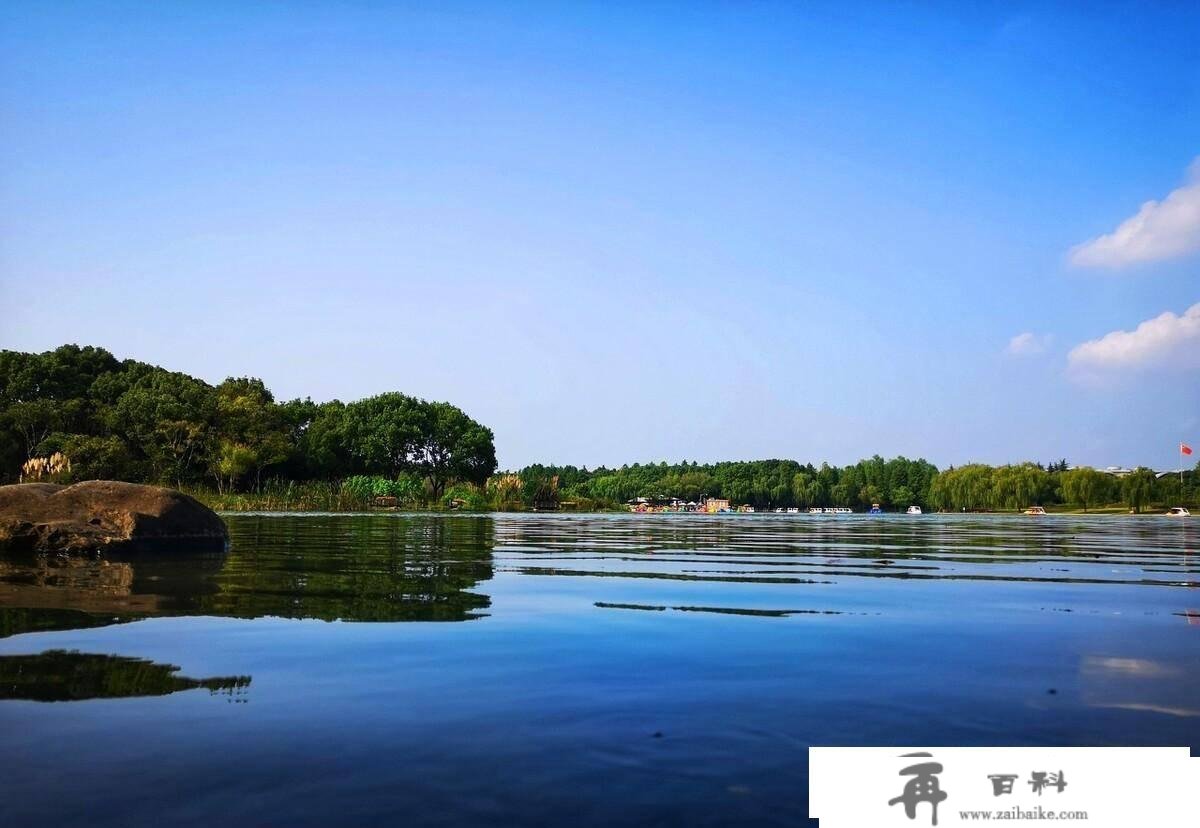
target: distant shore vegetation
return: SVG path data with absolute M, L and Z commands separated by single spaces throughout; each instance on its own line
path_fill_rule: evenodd
M 1177 475 L 1159 475 L 1145 467 L 1117 475 L 1088 467 L 1071 468 L 1065 459 L 1042 465 L 1033 462 L 1000 466 L 972 464 L 940 470 L 923 459 L 873 457 L 845 467 L 804 464 L 790 460 L 666 464 L 636 464 L 615 469 L 535 465 L 493 477 L 488 484 L 488 502 L 497 509 L 548 508 L 622 508 L 637 497 L 660 503 L 676 499 L 691 503 L 710 496 L 762 510 L 821 507 L 848 507 L 860 512 L 878 504 L 882 509 L 901 511 L 912 505 L 933 511 L 1016 511 L 1035 505 L 1056 509 L 1139 511 L 1164 505 L 1189 503 L 1194 497 L 1191 481 L 1195 471 L 1183 475 L 1183 491 Z
M 367 508 L 497 510 L 615 510 L 636 499 L 698 501 L 709 496 L 761 509 L 835 507 L 966 511 L 1013 511 L 1030 506 L 1135 511 L 1194 502 L 1194 472 L 1160 476 L 1143 467 L 1119 475 L 1086 467 L 1072 469 L 1065 460 L 997 466 L 970 464 L 942 470 L 922 459 L 872 457 L 843 467 L 786 460 L 660 463 L 593 468 L 536 464 L 512 471 L 497 471 L 493 433 L 454 405 L 390 392 L 351 402 L 277 401 L 259 378 L 231 377 L 217 385 L 135 360 L 119 360 L 102 348 L 68 345 L 40 354 L 0 350 L 0 482 L 114 479 L 170 485 L 188 491 L 216 508 L 231 510 L 355 510 Z

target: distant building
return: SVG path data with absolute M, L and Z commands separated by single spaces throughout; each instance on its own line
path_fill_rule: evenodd
M 1123 478 L 1133 473 L 1136 470 L 1115 466 L 1110 466 L 1098 470 L 1103 473 L 1111 475 L 1117 478 Z M 1175 470 L 1154 471 L 1155 476 L 1159 478 L 1168 475 L 1179 475 L 1181 472 L 1186 473 L 1190 470 L 1184 469 L 1173 469 Z
M 723 511 L 728 511 L 730 507 L 730 501 L 726 499 L 714 498 L 709 498 L 704 503 L 704 512 L 711 514 Z
M 1109 466 L 1096 470 L 1102 473 L 1107 474 L 1119 479 L 1128 476 L 1136 470 L 1118 466 Z M 1178 474 L 1180 470 L 1168 470 L 1166 471 L 1154 471 L 1155 477 L 1161 477 L 1167 474 Z M 1069 466 L 1067 470 L 1072 471 L 1078 469 L 1078 466 Z

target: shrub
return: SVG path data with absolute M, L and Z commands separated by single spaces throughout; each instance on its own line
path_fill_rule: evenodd
M 369 476 L 355 475 L 343 480 L 341 486 L 342 493 L 353 500 L 365 503 L 374 497 L 374 478 Z
M 488 499 L 481 489 L 470 484 L 459 483 L 452 486 L 446 491 L 442 501 L 447 508 L 460 508 L 475 511 L 487 511 L 489 507 Z

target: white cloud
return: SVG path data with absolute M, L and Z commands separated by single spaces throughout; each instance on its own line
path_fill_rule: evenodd
M 1051 334 L 1040 335 L 1029 332 L 1023 332 L 1011 338 L 1006 348 L 1006 353 L 1015 356 L 1033 356 L 1045 352 L 1051 343 Z
M 1164 367 L 1194 368 L 1200 366 L 1200 303 L 1196 303 L 1180 315 L 1168 311 L 1152 319 L 1141 322 L 1134 331 L 1113 331 L 1098 339 L 1087 341 L 1073 348 L 1068 355 L 1068 367 L 1079 377 L 1094 376 L 1103 372 Z
M 1200 157 L 1189 168 L 1188 183 L 1169 193 L 1163 201 L 1146 201 L 1136 214 L 1122 222 L 1113 232 L 1075 246 L 1069 253 L 1069 261 L 1073 266 L 1116 269 L 1130 265 L 1182 256 L 1200 249 Z

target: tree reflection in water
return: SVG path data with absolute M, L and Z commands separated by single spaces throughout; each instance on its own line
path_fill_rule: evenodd
M 48 702 L 164 695 L 197 688 L 207 688 L 210 692 L 227 694 L 232 701 L 241 702 L 251 681 L 249 676 L 223 677 L 195 679 L 177 675 L 179 667 L 135 658 L 54 650 L 50 650 L 39 654 L 0 656 L 0 700 L 18 699 Z
M 489 596 L 471 590 L 492 577 L 493 522 L 486 516 L 380 515 L 240 516 L 230 521 L 231 551 L 226 555 L 163 554 L 82 559 L 51 556 L 0 556 L 0 637 L 35 631 L 86 628 L 156 616 L 201 615 L 247 618 L 272 617 L 381 622 L 416 621 L 460 621 L 481 617 L 490 605 Z

